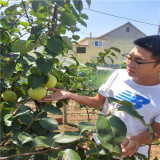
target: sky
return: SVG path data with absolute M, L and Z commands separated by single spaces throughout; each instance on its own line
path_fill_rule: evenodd
M 128 22 L 130 22 L 136 27 L 140 30 L 147 35 L 159 34 L 158 33 L 158 29 L 160 22 L 160 0 L 91 0 L 91 4 L 90 9 L 88 6 L 86 2 L 86 0 L 82 0 L 83 2 L 83 9 L 82 13 L 84 13 L 88 15 L 89 19 L 85 21 L 87 25 L 87 28 L 80 25 L 77 26 L 81 29 L 79 32 L 75 33 L 80 36 L 80 40 L 86 37 L 90 37 L 90 33 L 92 37 L 96 37 L 104 34 L 114 29 L 115 29 Z M 21 1 L 19 0 L 12 0 L 8 1 L 13 3 L 12 4 L 16 1 Z M 72 35 L 68 32 L 67 31 L 67 36 L 71 36 Z
M 130 22 L 144 33 L 148 35 L 158 34 L 158 29 L 160 22 L 160 0 L 155 0 L 157 1 L 151 0 L 146 0 L 140 1 L 136 0 L 132 1 L 128 0 L 116 0 L 118 1 L 112 0 L 92 0 L 91 3 L 90 10 L 85 0 L 84 1 L 84 9 L 81 13 L 85 13 L 88 15 L 89 19 L 85 21 L 87 24 L 87 28 L 80 25 L 81 31 L 77 33 L 81 38 L 82 39 L 85 37 L 89 37 L 91 32 L 92 37 L 96 37 L 104 34 L 114 29 L 119 27 L 124 24 L 128 22 Z M 121 17 L 123 18 L 118 18 L 117 16 Z M 109 16 L 112 15 L 114 16 Z M 136 22 L 139 21 L 141 22 Z M 144 22 L 146 23 L 141 23 Z

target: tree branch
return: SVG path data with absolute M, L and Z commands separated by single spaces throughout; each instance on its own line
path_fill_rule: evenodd
M 17 38 L 13 41 L 8 44 L 9 45 L 13 43 L 17 40 L 24 36 L 25 35 L 30 33 L 26 33 Z
M 8 0 L 5 5 L 2 4 L 0 8 L 1 9 L 7 5 L 9 1 L 10 0 Z
M 60 69 L 62 66 L 62 65 L 66 60 L 69 49 L 68 49 L 66 53 L 65 59 L 64 59 L 60 65 Z
M 52 22 L 52 32 L 51 37 L 52 37 L 56 30 L 57 22 L 57 17 L 58 7 L 59 6 L 55 5 L 54 10 Z
M 14 21 L 14 23 L 6 29 L 2 30 L 5 31 L 13 27 L 25 14 L 25 13 L 22 15 Z
M 44 46 L 40 38 L 38 37 L 34 27 L 30 21 L 29 18 L 25 4 L 23 0 L 22 0 L 22 4 L 23 4 L 26 16 L 29 23 L 33 30 L 33 31 L 38 38 L 38 39 L 40 42 L 42 46 Z

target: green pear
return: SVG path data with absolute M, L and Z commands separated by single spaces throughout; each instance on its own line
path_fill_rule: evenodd
M 15 92 L 11 91 L 6 91 L 2 93 L 1 96 L 5 101 L 15 101 L 17 98 L 17 96 Z
M 43 85 L 48 88 L 52 88 L 56 86 L 57 82 L 57 79 L 54 75 L 48 74 L 48 80 L 46 84 Z
M 33 99 L 36 100 L 40 100 L 44 98 L 46 96 L 47 92 L 46 88 L 42 86 L 39 87 L 35 89 L 30 88 L 28 91 L 28 95 Z

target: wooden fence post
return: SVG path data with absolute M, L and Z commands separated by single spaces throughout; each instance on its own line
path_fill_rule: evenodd
M 66 103 L 63 103 L 63 124 L 67 124 L 67 107 Z

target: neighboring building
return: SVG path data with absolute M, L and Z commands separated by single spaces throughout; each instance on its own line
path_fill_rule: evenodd
M 98 53 L 100 52 L 104 52 L 104 49 L 107 49 L 111 47 L 115 47 L 121 50 L 121 54 L 117 55 L 118 58 L 116 60 L 113 56 L 114 62 L 114 64 L 121 64 L 122 62 L 122 54 L 130 52 L 130 51 L 134 45 L 133 46 L 133 41 L 138 38 L 146 36 L 145 34 L 129 22 L 113 30 L 98 37 L 93 38 L 91 37 L 87 37 L 80 41 L 75 45 L 73 47 L 73 51 L 75 52 L 78 59 L 79 60 L 84 63 L 88 62 L 91 60 L 89 59 L 94 59 L 98 57 Z M 109 59 L 105 59 L 108 64 L 111 64 L 111 62 Z

